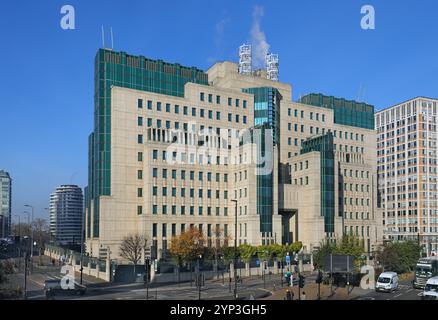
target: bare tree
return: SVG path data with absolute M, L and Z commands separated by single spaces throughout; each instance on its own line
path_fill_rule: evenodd
M 120 256 L 134 264 L 134 274 L 136 274 L 136 266 L 142 258 L 142 255 L 147 244 L 147 239 L 143 236 L 138 234 L 134 234 L 125 237 L 122 241 L 120 246 L 119 251 Z

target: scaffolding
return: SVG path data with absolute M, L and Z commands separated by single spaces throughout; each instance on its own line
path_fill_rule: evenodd
M 251 75 L 252 71 L 252 49 L 251 45 L 248 45 L 244 44 L 239 47 L 239 73 L 242 74 L 247 75 Z
M 270 53 L 272 54 L 267 54 L 266 58 L 267 78 L 273 81 L 279 81 L 279 56 L 278 54 L 274 54 Z

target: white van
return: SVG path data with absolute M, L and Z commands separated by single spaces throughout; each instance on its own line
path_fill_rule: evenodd
M 433 277 L 428 280 L 423 293 L 422 299 L 425 300 L 438 300 L 438 277 Z
M 398 288 L 399 283 L 399 279 L 397 273 L 393 272 L 383 272 L 379 277 L 376 284 L 376 291 L 380 291 L 391 292 L 397 290 Z

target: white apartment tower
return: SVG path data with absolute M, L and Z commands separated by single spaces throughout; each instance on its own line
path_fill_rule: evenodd
M 375 123 L 378 136 L 377 141 L 379 205 L 383 220 L 384 236 L 387 241 L 415 240 L 422 244 L 425 253 L 437 252 L 438 247 L 437 166 L 437 106 L 438 100 L 424 97 L 418 97 L 375 113 Z

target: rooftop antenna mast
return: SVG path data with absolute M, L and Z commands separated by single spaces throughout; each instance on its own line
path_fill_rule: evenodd
M 105 48 L 105 36 L 104 27 L 103 24 L 101 28 L 102 38 L 102 47 Z
M 272 53 L 266 55 L 266 63 L 267 75 L 267 79 L 269 79 L 273 81 L 279 81 L 279 55 L 277 54 L 272 54 Z
M 245 75 L 250 75 L 252 72 L 252 46 L 250 45 L 244 44 L 239 47 L 239 73 Z
M 111 41 L 111 47 L 114 51 L 114 45 L 113 36 L 113 32 L 112 27 L 110 27 Z

